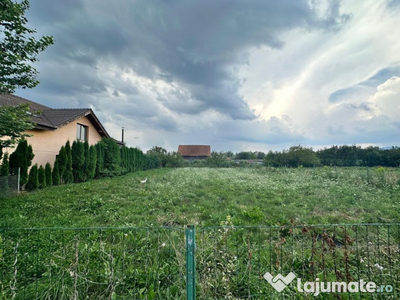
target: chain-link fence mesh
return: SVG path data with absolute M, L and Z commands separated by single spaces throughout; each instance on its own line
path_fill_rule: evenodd
M 0 176 L 0 197 L 3 196 L 9 196 L 18 193 L 19 187 L 19 178 L 18 171 L 14 172 L 13 171 L 13 175 L 4 176 Z
M 314 299 L 312 290 L 318 283 L 339 282 L 344 286 L 337 286 L 334 292 L 320 294 L 318 299 L 400 299 L 400 224 L 351 224 L 339 225 L 248 227 L 225 226 L 221 227 L 193 228 L 185 233 L 184 228 L 58 228 L 30 229 L 0 229 L 0 299 L 187 299 L 248 299 Z M 345 290 L 344 285 L 353 282 L 361 282 L 375 282 L 377 288 L 374 293 L 360 291 Z M 281 282 L 276 276 L 287 277 L 292 271 L 295 278 L 282 287 L 282 291 L 277 291 L 273 286 Z
M 185 299 L 185 242 L 183 229 L 175 228 L 99 228 L 97 229 L 32 229 L 0 230 L 0 299 L 160 299 Z
M 387 289 L 374 293 L 359 292 L 355 293 L 338 289 L 333 293 L 320 293 L 320 299 L 400 299 L 400 224 L 369 224 L 363 225 L 290 226 L 276 227 L 221 227 L 198 229 L 196 233 L 197 250 L 196 254 L 197 278 L 197 291 L 198 299 L 315 299 L 311 293 L 304 293 L 303 284 L 307 282 L 337 282 L 374 282 L 379 286 L 390 285 Z M 291 271 L 296 275 L 296 279 L 279 293 L 263 278 L 268 271 L 274 279 L 279 273 L 285 278 Z M 299 278 L 302 282 L 300 285 L 302 292 L 297 289 Z

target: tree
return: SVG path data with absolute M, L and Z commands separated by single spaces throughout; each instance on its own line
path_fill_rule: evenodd
M 38 178 L 39 186 L 38 186 L 40 189 L 46 187 L 46 183 L 45 170 L 42 165 L 41 165 L 38 170 Z
M 53 167 L 52 178 L 53 185 L 59 185 L 60 183 L 60 175 L 59 171 L 58 160 L 56 159 Z
M 29 112 L 29 108 L 27 104 L 23 104 L 15 107 L 9 106 L 0 106 L 0 160 L 2 155 L 2 149 L 8 147 L 12 147 L 17 144 L 22 139 L 29 136 L 25 131 L 33 128 Z
M 151 149 L 146 152 L 146 154 L 150 155 L 154 155 L 158 157 L 160 161 L 161 165 L 161 167 L 165 167 L 168 161 L 167 150 L 161 147 L 157 146 L 153 146 Z
M 6 153 L 3 158 L 2 164 L 0 168 L 0 177 L 4 177 L 2 178 L 4 179 L 0 178 L 0 190 L 6 190 L 9 188 L 8 183 L 8 177 L 7 177 L 9 174 L 9 166 L 8 153 Z
M 45 172 L 46 186 L 50 187 L 51 186 L 53 185 L 52 176 L 52 169 L 50 163 L 46 163 L 45 168 Z
M 66 143 L 65 147 L 66 157 L 67 158 L 66 161 L 64 179 L 65 183 L 71 183 L 73 182 L 73 178 L 72 159 L 72 153 L 70 144 L 69 139 Z
M 32 147 L 29 145 L 25 139 L 22 139 L 19 143 L 16 149 L 10 156 L 10 169 L 15 172 L 19 167 L 20 169 L 20 176 L 21 174 L 20 181 L 21 185 L 27 183 L 28 177 L 28 170 L 31 164 L 34 157 L 33 150 L 32 152 Z
M 64 146 L 62 146 L 60 150 L 58 155 L 57 155 L 56 159 L 58 162 L 58 167 L 60 178 L 60 183 L 62 184 L 66 183 L 65 180 L 66 179 L 67 161 L 68 160 L 67 153 Z
M 29 173 L 29 178 L 27 184 L 26 182 L 26 187 L 25 187 L 27 191 L 32 191 L 38 188 L 39 186 L 38 170 L 38 166 L 35 164 L 31 169 Z
M 77 182 L 82 182 L 84 179 L 85 172 L 84 171 L 85 158 L 84 153 L 85 155 L 84 145 L 82 142 L 78 141 L 74 141 L 72 145 L 72 162 L 73 172 L 74 182 L 79 183 Z
M 101 142 L 99 142 L 103 144 L 104 154 L 104 169 L 103 174 L 109 176 L 113 176 L 120 175 L 121 168 L 120 167 L 120 152 L 118 144 L 112 139 L 110 138 L 103 138 Z
M 0 93 L 13 93 L 17 87 L 26 88 L 34 88 L 39 82 L 37 78 L 38 71 L 29 64 L 37 61 L 37 55 L 46 49 L 49 45 L 53 44 L 53 38 L 50 36 L 44 36 L 37 40 L 34 36 L 36 30 L 26 27 L 27 19 L 24 15 L 29 8 L 29 4 L 28 0 L 24 0 L 19 3 L 8 0 L 2 0 L 0 3 L 0 30 L 1 34 L 0 49 Z
M 89 172 L 89 178 L 87 179 L 92 179 L 95 177 L 97 160 L 97 154 L 95 146 L 91 145 L 89 149 L 89 155 L 88 159 L 89 163 L 88 162 Z

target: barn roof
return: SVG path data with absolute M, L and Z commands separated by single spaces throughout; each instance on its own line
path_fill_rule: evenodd
M 178 149 L 178 153 L 179 153 L 183 156 L 193 157 L 204 156 L 210 156 L 211 154 L 211 149 L 210 145 L 179 145 Z

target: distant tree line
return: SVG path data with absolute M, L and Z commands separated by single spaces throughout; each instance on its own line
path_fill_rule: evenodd
M 155 146 L 146 153 L 159 157 L 160 167 L 182 167 L 186 166 L 197 167 L 246 167 L 251 165 L 246 161 L 255 160 L 260 160 L 265 166 L 282 167 L 295 167 L 334 166 L 341 166 L 345 167 L 358 166 L 375 166 L 396 167 L 400 166 L 400 147 L 393 147 L 389 149 L 384 149 L 377 147 L 371 147 L 363 148 L 354 145 L 334 146 L 315 151 L 311 148 L 305 147 L 298 145 L 282 151 L 269 151 L 268 153 L 247 151 L 238 152 L 236 154 L 230 151 L 224 152 L 213 151 L 208 159 L 187 162 L 177 152 L 169 152 L 161 147 Z
M 263 164 L 276 167 L 282 166 L 293 167 L 305 166 L 303 167 L 321 166 L 319 165 L 344 167 L 359 166 L 375 166 L 396 167 L 400 166 L 400 147 L 393 147 L 390 149 L 384 149 L 377 147 L 372 147 L 362 148 L 359 146 L 352 145 L 352 146 L 345 145 L 343 146 L 334 146 L 316 151 L 310 148 L 299 146 L 290 147 L 288 150 L 284 150 L 280 152 L 276 151 L 276 152 L 271 151 L 267 153 Z
M 9 157 L 5 153 L 0 170 L 0 175 L 5 176 L 16 171 L 19 167 L 21 174 L 20 186 L 25 185 L 25 189 L 29 191 L 55 185 L 84 182 L 96 178 L 117 176 L 131 172 L 161 167 L 159 156 L 149 154 L 149 155 L 144 154 L 140 149 L 135 148 L 121 147 L 111 138 L 104 138 L 95 145 L 89 146 L 87 141 L 83 142 L 76 140 L 71 145 L 69 141 L 60 149 L 52 168 L 49 162 L 44 166 L 33 165 L 30 169 L 28 176 L 28 170 L 34 157 L 31 147 L 24 138 L 19 143 L 16 149 Z

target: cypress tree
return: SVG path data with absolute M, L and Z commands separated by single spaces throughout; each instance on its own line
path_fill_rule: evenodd
M 9 158 L 8 153 L 5 153 L 3 159 L 2 164 L 0 170 L 0 176 L 8 176 L 9 174 Z
M 96 173 L 95 177 L 98 178 L 100 177 L 103 172 L 104 166 L 104 153 L 103 144 L 100 142 L 95 145 L 97 154 Z
M 72 152 L 69 140 L 66 143 L 65 147 L 66 157 L 67 158 L 66 161 L 65 178 L 65 183 L 71 183 L 73 182 L 73 178 L 72 161 Z
M 104 168 L 107 172 L 109 176 L 113 176 L 120 175 L 121 172 L 120 161 L 121 160 L 119 147 L 118 145 L 113 139 L 109 138 L 103 138 L 101 142 L 103 144 L 104 148 Z
M 46 182 L 46 186 L 48 186 L 48 187 L 53 185 L 52 178 L 52 169 L 50 163 L 46 163 L 45 168 L 45 174 Z
M 83 169 L 85 161 L 84 152 L 84 144 L 79 141 L 74 141 L 72 145 L 72 162 L 73 172 L 74 182 L 82 182 L 84 178 L 84 171 Z
M 28 145 L 27 141 L 23 138 L 19 143 L 15 151 L 10 155 L 9 160 L 9 168 L 15 173 L 16 173 L 18 168 L 20 168 L 20 173 L 21 177 L 20 180 L 20 184 L 23 185 L 28 182 L 28 170 L 34 156 L 32 149 L 32 147 Z
M 64 146 L 62 146 L 56 159 L 58 162 L 58 166 L 60 178 L 60 184 L 62 184 L 66 183 L 66 179 L 67 161 L 67 153 Z
M 25 187 L 27 191 L 32 191 L 38 188 L 39 184 L 38 173 L 38 168 L 36 164 L 31 168 L 31 169 L 29 173 L 29 177 Z
M 9 168 L 9 164 L 8 153 L 5 153 L 3 159 L 2 164 L 0 170 L 0 177 L 5 177 L 0 180 L 0 190 L 4 189 L 5 191 L 8 190 L 9 187 L 8 182 Z
M 97 154 L 96 147 L 92 145 L 89 149 L 89 179 L 93 179 L 95 176 L 96 172 L 97 158 Z
M 42 165 L 41 165 L 38 170 L 38 178 L 39 186 L 37 186 L 41 189 L 46 187 L 46 181 L 45 170 Z
M 59 185 L 60 183 L 60 177 L 58 161 L 56 158 L 56 160 L 53 167 L 52 178 L 53 185 Z
M 90 176 L 90 165 L 89 150 L 89 146 L 88 141 L 85 141 L 83 144 L 84 152 L 84 156 L 83 173 L 83 177 L 82 181 L 86 181 L 89 180 Z

